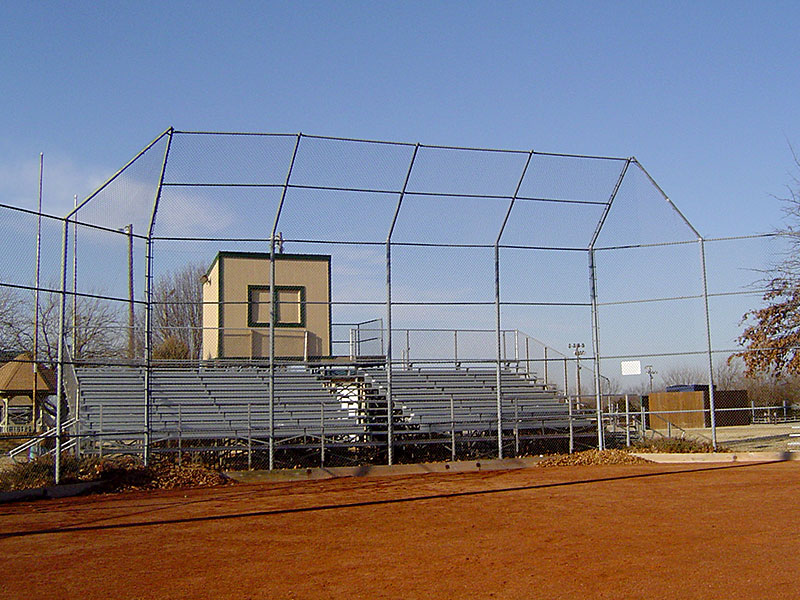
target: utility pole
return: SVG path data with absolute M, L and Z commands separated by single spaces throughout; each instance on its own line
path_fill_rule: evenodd
M 581 390 L 580 357 L 585 354 L 585 343 L 569 343 L 568 348 L 573 349 L 576 359 L 576 380 L 577 400 L 579 404 L 581 400 Z
M 652 365 L 646 365 L 644 368 L 646 373 L 649 377 L 649 390 L 651 395 L 653 392 L 653 381 L 654 375 L 658 373 L 658 372 L 654 370 Z
M 136 352 L 135 347 L 135 311 L 133 253 L 134 248 L 133 229 L 133 224 L 128 224 L 122 230 L 128 237 L 128 285 L 129 299 L 128 322 L 128 358 L 132 361 L 135 357 Z

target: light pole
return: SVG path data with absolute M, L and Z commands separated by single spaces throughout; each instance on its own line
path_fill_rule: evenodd
M 580 404 L 581 398 L 580 357 L 585 354 L 585 343 L 569 343 L 568 346 L 572 350 L 573 348 L 576 359 L 576 382 L 577 400 Z
M 34 301 L 34 331 L 33 346 L 32 377 L 32 411 L 31 415 L 34 431 L 39 431 L 37 426 L 39 421 L 37 408 L 38 384 L 38 351 L 39 329 L 39 299 L 40 277 L 41 251 L 42 207 L 43 173 L 43 153 L 40 153 L 39 178 L 39 187 L 37 217 L 36 256 Z M 7 403 L 3 414 L 7 414 Z

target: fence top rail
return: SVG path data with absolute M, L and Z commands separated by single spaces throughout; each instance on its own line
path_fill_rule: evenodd
M 632 158 L 625 157 L 548 152 L 531 150 L 462 146 L 452 145 L 426 144 L 386 140 L 308 134 L 300 132 L 295 133 L 279 132 L 274 133 L 270 132 L 219 131 L 209 130 L 184 130 L 172 129 L 172 135 L 240 136 L 263 137 L 301 138 L 369 144 L 378 144 L 413 148 L 417 146 L 421 148 L 446 150 L 503 153 L 526 155 L 530 153 L 535 155 L 582 159 L 597 160 L 626 161 Z

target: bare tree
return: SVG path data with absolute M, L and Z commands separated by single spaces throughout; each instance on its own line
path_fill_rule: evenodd
M 736 390 L 745 389 L 744 375 L 741 361 L 728 359 L 719 361 L 714 365 L 714 384 L 721 390 Z
M 71 347 L 72 357 L 86 360 L 106 358 L 118 358 L 122 356 L 122 350 L 125 346 L 126 330 L 121 321 L 120 308 L 108 301 L 92 297 L 78 297 L 76 304 L 75 316 L 76 320 L 74 328 L 72 310 L 68 309 L 65 314 L 65 331 L 68 337 L 74 332 Z M 58 341 L 60 322 L 60 293 L 40 293 L 39 337 L 39 357 L 53 365 L 57 362 Z M 25 348 L 33 346 L 33 322 L 31 317 L 21 335 L 21 340 Z
M 688 365 L 684 364 L 665 369 L 661 375 L 663 385 L 661 389 L 675 385 L 708 384 L 708 372 L 707 367 L 700 365 Z M 729 359 L 718 361 L 714 366 L 713 373 L 715 387 L 721 390 L 744 389 L 744 384 L 741 363 Z
M 604 376 L 601 376 L 601 393 L 604 395 L 617 395 L 623 393 L 622 391 L 623 387 L 619 379 L 615 377 L 608 378 Z
M 106 300 L 92 297 L 79 297 L 76 304 L 77 323 L 74 329 L 72 322 L 72 310 L 65 311 L 65 330 L 68 336 L 75 331 L 75 338 L 72 342 L 72 352 L 74 357 L 90 359 L 118 357 L 125 334 L 119 319 L 119 310 Z M 16 350 L 32 350 L 34 335 L 34 314 L 35 302 L 33 292 L 29 298 L 3 287 L 0 291 L 0 311 L 2 322 L 1 340 L 4 348 Z M 39 292 L 39 328 L 38 359 L 53 366 L 57 362 L 58 344 L 60 325 L 60 292 Z
M 19 334 L 24 325 L 25 304 L 22 298 L 16 289 L 5 287 L 0 287 L 0 349 L 5 350 L 23 350 L 19 343 Z
M 177 270 L 161 275 L 154 284 L 153 301 L 154 343 L 157 350 L 163 346 L 163 351 L 172 358 L 187 358 L 196 359 L 200 357 L 202 340 L 202 288 L 201 277 L 207 272 L 204 266 L 197 264 L 189 264 Z M 176 354 L 180 348 L 186 348 L 186 356 L 180 356 Z
M 676 385 L 685 385 L 706 383 L 708 379 L 707 371 L 704 371 L 702 367 L 691 365 L 677 365 L 664 370 L 660 374 L 664 387 Z

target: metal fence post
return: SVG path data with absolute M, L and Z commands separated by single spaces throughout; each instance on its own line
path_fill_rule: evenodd
M 497 438 L 498 458 L 503 459 L 503 424 L 502 401 L 502 355 L 501 344 L 505 346 L 504 332 L 501 332 L 500 280 L 499 265 L 499 245 L 496 244 L 494 258 L 495 282 L 496 336 L 497 347 L 496 348 L 496 407 L 497 429 Z
M 594 376 L 598 445 L 598 450 L 605 450 L 605 445 L 603 419 L 602 398 L 599 349 L 599 326 L 597 302 L 595 253 L 593 249 L 589 249 L 589 256 L 590 286 L 592 323 L 592 342 L 594 358 Z
M 715 450 L 717 449 L 717 436 L 716 425 L 715 402 L 712 344 L 711 333 L 709 304 L 708 295 L 707 272 L 705 253 L 705 241 L 701 236 L 698 241 L 699 243 L 702 273 L 703 294 L 707 345 L 709 397 L 710 422 L 712 438 L 712 445 Z
M 77 301 L 78 295 L 78 225 L 77 221 L 78 217 L 77 213 L 78 201 L 77 195 L 73 196 L 75 221 L 73 231 L 72 289 L 73 293 L 72 304 L 72 359 L 77 359 L 79 354 L 78 311 Z
M 532 149 L 528 154 L 513 195 L 510 200 L 502 223 L 494 244 L 495 305 L 496 348 L 496 384 L 498 452 L 498 458 L 503 459 L 503 428 L 502 405 L 502 361 L 505 351 L 505 332 L 501 332 L 500 271 L 500 245 L 504 231 L 525 178 L 533 155 Z M 517 351 L 515 343 L 515 353 Z
M 152 358 L 152 286 L 153 238 L 156 221 L 173 134 L 173 128 L 168 128 L 167 133 L 167 141 L 162 162 L 158 185 L 153 203 L 146 240 L 145 275 L 145 322 L 144 355 L 145 364 L 144 379 L 144 414 L 143 461 L 146 467 L 150 460 L 151 428 L 151 392 Z
M 531 373 L 530 360 L 529 338 L 526 334 L 525 339 L 525 371 L 526 377 L 530 378 Z M 545 373 L 546 371 L 546 365 L 545 367 Z M 547 383 L 545 379 L 545 384 Z
M 251 407 L 251 403 L 248 401 L 247 408 L 248 430 L 247 447 L 248 471 L 252 470 L 252 424 Z
M 144 414 L 143 419 L 144 423 L 143 444 L 143 461 L 146 467 L 149 463 L 150 455 L 150 395 L 151 373 L 152 348 L 152 241 L 149 237 L 146 242 L 145 285 L 145 325 L 144 348 Z
M 76 400 L 75 403 L 75 414 L 74 416 L 76 420 L 75 429 L 76 435 L 75 458 L 80 459 L 85 445 L 83 437 L 84 435 L 81 427 L 80 416 L 80 385 L 78 384 L 75 391 Z
M 324 403 L 320 401 L 320 428 L 321 432 L 320 437 L 320 466 L 324 468 L 325 462 L 325 424 Z
M 572 401 L 571 397 L 567 396 L 568 410 L 568 416 L 569 438 L 569 452 L 571 455 L 574 451 L 574 433 L 573 412 L 573 408 Z
M 100 404 L 99 411 L 99 427 L 98 446 L 98 450 L 99 458 L 102 459 L 103 457 L 103 439 L 104 423 L 103 404 Z
M 387 438 L 386 442 L 387 448 L 387 465 L 393 465 L 393 407 L 392 384 L 392 347 L 393 349 L 392 332 L 391 265 L 391 242 L 387 240 L 386 247 L 386 260 L 385 264 L 386 274 L 386 307 L 387 337 L 387 349 L 385 365 L 386 375 L 386 411 L 387 427 L 386 425 Z
M 269 352 L 269 470 L 274 470 L 275 441 L 274 437 L 275 421 L 274 409 L 275 397 L 275 338 L 276 316 L 275 279 L 276 275 L 275 262 L 275 251 L 277 230 L 282 210 L 288 191 L 288 187 L 302 137 L 302 133 L 298 133 L 296 139 L 291 159 L 283 186 L 280 200 L 275 215 L 270 238 L 270 260 L 269 283 L 270 305 Z
M 545 386 L 549 384 L 549 377 L 548 372 L 549 368 L 548 353 L 548 349 L 546 345 L 544 348 L 544 361 L 543 374 Z M 530 371 L 528 352 L 528 340 L 526 337 L 526 358 L 528 361 L 528 371 Z
M 54 472 L 54 480 L 56 484 L 60 484 L 61 474 L 62 421 L 63 388 L 64 380 L 65 322 L 66 302 L 66 291 L 68 248 L 68 218 L 63 221 L 62 238 L 62 244 L 61 287 L 59 303 L 59 328 L 57 358 L 56 425 Z
M 392 350 L 393 346 L 392 337 L 392 294 L 391 257 L 392 237 L 402 205 L 419 148 L 419 144 L 416 144 L 413 151 L 402 189 L 399 195 L 398 200 L 385 243 L 386 257 L 385 261 L 386 279 L 386 319 L 387 338 L 385 367 L 386 371 L 387 435 L 387 464 L 392 465 L 394 460 L 393 445 L 393 415 L 392 374 Z
M 599 237 L 614 201 L 631 163 L 634 159 L 628 158 L 624 163 L 612 192 L 600 218 L 587 249 L 589 256 L 590 293 L 592 320 L 592 342 L 594 362 L 595 396 L 597 411 L 598 449 L 603 450 L 605 446 L 602 418 L 600 366 L 599 325 L 597 299 L 597 285 L 595 251 L 595 245 Z
M 454 403 L 454 399 L 452 393 L 450 396 L 450 405 L 451 437 L 451 461 L 455 462 L 456 458 L 456 441 L 455 424 Z
M 178 404 L 178 463 L 182 465 L 182 411 L 181 406 L 182 405 Z
M 625 412 L 626 434 L 626 447 L 630 447 L 631 443 L 630 434 L 630 408 L 629 395 L 625 393 Z
M 641 430 L 642 442 L 646 437 L 646 416 L 643 398 L 644 397 L 640 396 L 640 412 Z

